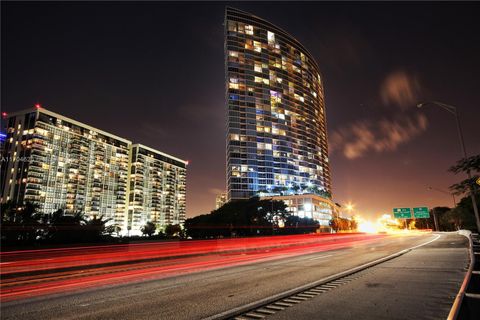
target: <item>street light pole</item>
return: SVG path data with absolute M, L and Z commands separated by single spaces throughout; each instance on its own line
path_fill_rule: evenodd
M 417 107 L 420 108 L 428 104 L 432 104 L 437 106 L 447 111 L 455 116 L 458 135 L 462 151 L 463 160 L 467 159 L 467 154 L 464 141 L 462 130 L 460 123 L 457 107 L 436 101 L 431 101 L 429 102 L 425 102 L 417 104 Z M 475 197 L 473 188 L 469 185 L 470 191 L 470 195 L 474 212 L 476 223 L 477 229 L 480 233 L 480 219 L 477 205 Z M 467 174 L 470 181 L 472 177 L 470 171 L 468 169 Z

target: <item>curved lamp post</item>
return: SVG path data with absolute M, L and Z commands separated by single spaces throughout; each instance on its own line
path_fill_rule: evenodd
M 424 102 L 417 104 L 417 108 L 421 108 L 427 105 L 435 105 L 454 115 L 455 117 L 457 127 L 457 131 L 462 152 L 462 159 L 466 159 L 467 155 L 464 141 L 463 134 L 459 119 L 457 107 L 440 102 L 436 101 L 427 101 L 429 102 Z M 480 221 L 478 209 L 474 193 L 472 188 L 470 186 L 470 195 L 474 211 L 477 228 L 478 232 L 480 232 Z M 471 179 L 471 172 L 467 171 L 468 178 Z

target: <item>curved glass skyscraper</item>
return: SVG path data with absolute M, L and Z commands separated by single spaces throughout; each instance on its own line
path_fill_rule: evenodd
M 225 43 L 227 122 L 227 180 L 228 196 L 230 200 L 248 198 L 257 194 L 261 196 L 280 196 L 286 200 L 291 196 L 297 195 L 304 200 L 306 195 L 311 194 L 309 205 L 298 205 L 296 209 L 305 213 L 300 216 L 314 216 L 314 214 L 306 214 L 306 209 L 317 206 L 311 197 L 326 199 L 324 213 L 331 213 L 331 184 L 328 156 L 324 95 L 322 80 L 317 63 L 305 47 L 289 34 L 270 23 L 251 14 L 232 8 L 227 8 L 225 19 Z M 318 213 L 316 219 L 328 221 L 326 216 L 318 218 Z

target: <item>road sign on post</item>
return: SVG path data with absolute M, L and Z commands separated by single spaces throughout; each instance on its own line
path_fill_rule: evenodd
M 393 208 L 394 218 L 399 219 L 411 219 L 412 217 L 411 208 Z
M 414 218 L 430 218 L 429 211 L 428 207 L 415 207 L 413 208 Z

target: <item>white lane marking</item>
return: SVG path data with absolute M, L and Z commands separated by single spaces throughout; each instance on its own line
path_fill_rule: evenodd
M 269 297 L 252 302 L 248 304 L 231 309 L 202 319 L 203 320 L 216 320 L 223 319 L 234 313 L 239 313 L 260 307 L 260 306 L 265 305 L 292 295 L 312 288 L 313 287 L 326 283 L 365 269 L 379 264 L 400 256 L 414 249 L 421 247 L 437 240 L 442 236 L 438 234 L 435 238 L 419 245 L 406 249 L 402 250 L 390 255 L 338 273 L 313 282 L 279 293 Z
M 321 256 L 309 259 L 309 261 L 320 259 L 332 256 L 334 255 L 323 255 L 325 256 Z
M 422 244 L 406 249 L 403 251 L 408 250 L 412 250 L 423 246 L 433 242 L 437 240 L 442 236 L 440 235 L 436 235 L 436 238 L 433 239 Z

